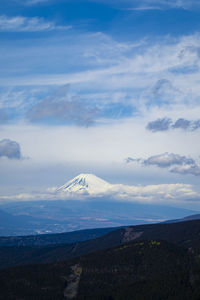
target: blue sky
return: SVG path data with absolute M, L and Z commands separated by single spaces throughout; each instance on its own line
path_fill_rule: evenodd
M 0 175 L 2 179 L 0 186 L 0 195 L 16 194 L 38 190 L 42 191 L 48 187 L 61 184 L 80 173 L 91 172 L 113 183 L 123 183 L 146 186 L 153 184 L 159 186 L 166 184 L 166 199 L 170 189 L 170 184 L 183 184 L 182 194 L 173 192 L 174 204 L 199 208 L 200 148 L 199 138 L 200 132 L 200 87 L 199 83 L 200 73 L 200 5 L 198 1 L 133 0 L 119 1 L 32 0 L 28 1 L 14 0 L 6 1 L 2 0 L 0 18 Z

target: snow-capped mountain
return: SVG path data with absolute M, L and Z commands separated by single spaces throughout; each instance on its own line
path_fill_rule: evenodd
M 90 200 L 94 201 L 96 197 L 102 201 L 113 200 L 126 202 L 151 203 L 164 203 L 169 200 L 181 203 L 192 197 L 197 197 L 193 190 L 191 185 L 179 184 L 158 184 L 144 186 L 140 185 L 111 184 L 92 174 L 81 174 L 60 187 L 47 188 L 46 192 L 30 193 L 24 193 L 16 195 L 6 196 L 0 196 L 0 203 L 8 202 L 9 200 L 13 201 L 44 200 Z
M 182 184 L 166 184 L 154 185 L 142 186 L 118 184 L 111 184 L 92 174 L 81 174 L 79 175 L 62 186 L 53 190 L 51 194 L 52 198 L 61 199 L 77 199 L 95 197 L 111 197 L 114 199 L 132 201 L 147 202 L 155 200 L 155 202 L 162 198 L 163 199 L 167 198 L 168 199 L 183 199 L 185 186 Z M 188 185 L 188 189 L 190 188 Z
M 76 177 L 57 189 L 57 192 L 66 193 L 70 193 L 86 194 L 90 195 L 101 194 L 108 192 L 108 190 L 112 188 L 112 185 L 98 177 L 92 174 L 81 174 Z

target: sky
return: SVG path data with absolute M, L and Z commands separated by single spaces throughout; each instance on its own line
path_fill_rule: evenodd
M 120 183 L 145 188 L 156 186 L 153 202 L 160 201 L 159 190 L 165 204 L 170 200 L 170 204 L 200 209 L 199 185 L 200 175 L 200 6 L 199 0 L 105 0 L 1 0 L 0 21 L 0 197 L 40 192 L 50 187 L 59 186 L 80 173 L 92 173 L 111 183 Z M 173 198 L 168 196 L 173 185 Z

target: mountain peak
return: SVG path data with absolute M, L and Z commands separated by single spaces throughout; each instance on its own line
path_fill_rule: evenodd
M 71 180 L 69 181 L 58 189 L 57 191 L 61 192 L 80 193 L 86 193 L 90 195 L 91 194 L 97 194 L 105 192 L 111 185 L 107 182 L 93 174 L 88 174 L 82 173 Z

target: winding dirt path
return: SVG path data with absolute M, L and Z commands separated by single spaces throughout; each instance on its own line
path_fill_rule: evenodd
M 66 278 L 67 280 L 67 286 L 64 291 L 64 299 L 66 300 L 75 299 L 77 295 L 78 291 L 78 290 L 80 279 L 82 272 L 82 267 L 78 264 L 75 265 L 71 267 L 72 273 Z

